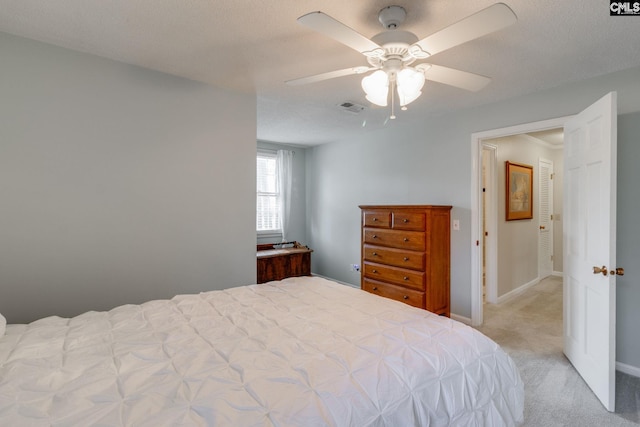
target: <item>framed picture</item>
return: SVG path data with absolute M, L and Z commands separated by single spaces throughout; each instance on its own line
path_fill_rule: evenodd
M 533 167 L 528 165 L 513 163 L 506 160 L 506 219 L 507 221 L 533 218 Z

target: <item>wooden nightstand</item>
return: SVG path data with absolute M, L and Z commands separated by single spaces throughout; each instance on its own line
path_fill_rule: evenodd
M 269 281 L 280 280 L 288 277 L 307 276 L 311 276 L 311 249 L 296 242 L 291 242 L 293 246 L 289 247 L 278 248 L 279 244 L 269 244 L 257 245 L 257 283 L 264 283 Z

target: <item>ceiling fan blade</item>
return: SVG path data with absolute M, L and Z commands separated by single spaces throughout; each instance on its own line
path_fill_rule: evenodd
M 437 65 L 432 65 L 424 71 L 425 77 L 426 79 L 471 91 L 477 91 L 485 87 L 491 80 L 490 78 L 480 75 Z
M 320 11 L 315 11 L 299 17 L 297 21 L 311 29 L 323 34 L 363 54 L 373 51 L 381 47 L 377 44 L 349 27 Z
M 497 3 L 463 19 L 415 43 L 431 55 L 435 54 L 493 32 L 497 31 L 513 24 L 518 20 L 515 14 L 505 3 Z
M 285 83 L 292 86 L 302 85 L 339 77 L 355 74 L 361 74 L 373 69 L 375 68 L 363 67 L 353 67 L 349 68 L 310 76 L 286 81 Z

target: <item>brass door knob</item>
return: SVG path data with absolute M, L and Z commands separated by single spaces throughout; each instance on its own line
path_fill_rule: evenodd
M 539 230 L 543 230 L 546 228 L 544 227 L 546 226 L 542 225 L 538 227 L 541 229 Z
M 606 266 L 598 267 L 594 266 L 593 269 L 593 274 L 598 274 L 600 273 L 604 275 L 605 276 L 607 276 L 608 272 Z
M 610 275 L 614 275 L 623 276 L 624 274 L 624 268 L 621 268 L 619 267 L 614 270 L 612 270 L 610 271 Z

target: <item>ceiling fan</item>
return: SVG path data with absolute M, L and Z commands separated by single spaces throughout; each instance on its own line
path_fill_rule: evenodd
M 309 28 L 325 35 L 363 54 L 366 58 L 369 66 L 358 66 L 286 81 L 290 85 L 301 85 L 354 74 L 362 74 L 377 70 L 363 78 L 362 87 L 366 94 L 367 100 L 379 106 L 386 106 L 391 93 L 391 119 L 395 118 L 394 109 L 397 95 L 399 104 L 403 109 L 420 96 L 425 79 L 477 92 L 490 82 L 490 78 L 476 74 L 424 62 L 415 63 L 443 51 L 504 28 L 516 22 L 517 18 L 513 11 L 504 3 L 496 3 L 420 40 L 417 36 L 410 32 L 397 29 L 406 19 L 406 10 L 400 6 L 388 6 L 379 11 L 378 17 L 385 30 L 369 39 L 328 15 L 320 11 L 312 12 L 299 17 L 297 21 Z

